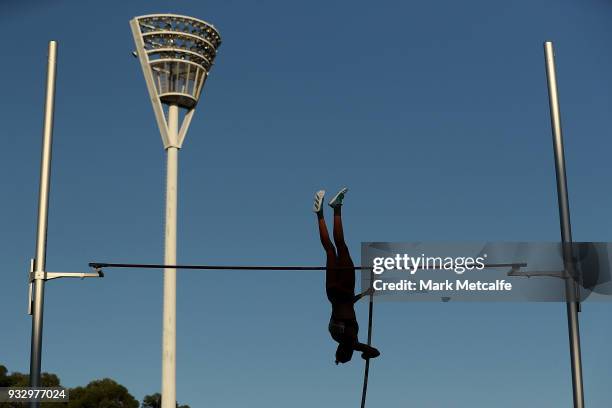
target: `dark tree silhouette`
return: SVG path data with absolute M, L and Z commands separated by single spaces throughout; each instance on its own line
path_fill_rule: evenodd
M 145 396 L 141 406 L 138 402 L 128 391 L 125 387 L 109 378 L 93 381 L 84 387 L 69 388 L 70 401 L 66 403 L 50 402 L 45 402 L 41 403 L 41 408 L 157 408 L 161 408 L 161 395 L 157 393 Z M 8 373 L 8 369 L 4 365 L 0 365 L 0 387 L 29 387 L 29 375 L 17 372 Z M 41 385 L 44 387 L 57 387 L 61 386 L 60 380 L 58 376 L 51 373 L 41 373 Z M 22 408 L 24 405 L 20 403 L 7 403 L 0 403 L 0 408 Z M 190 408 L 189 405 L 180 405 L 177 403 L 175 408 Z
M 128 391 L 125 387 L 121 385 L 109 378 L 92 381 L 87 386 L 70 389 L 70 400 L 66 406 L 68 408 L 139 408 L 139 403 Z
M 161 408 L 161 394 L 157 393 L 154 394 L 145 396 L 142 403 L 141 408 Z M 187 405 L 179 405 L 177 401 L 176 407 L 179 408 L 191 408 Z
M 9 375 L 6 366 L 0 365 L 0 387 L 29 387 L 29 375 L 17 372 L 14 372 Z M 41 374 L 41 385 L 44 387 L 56 387 L 60 386 L 60 380 L 58 376 L 54 374 L 45 372 Z M 10 403 L 6 402 L 4 403 L 0 403 L 0 408 L 12 408 L 23 407 L 24 405 L 20 403 Z M 65 405 L 61 403 L 52 403 L 48 402 L 46 403 L 41 403 L 41 408 L 59 408 Z

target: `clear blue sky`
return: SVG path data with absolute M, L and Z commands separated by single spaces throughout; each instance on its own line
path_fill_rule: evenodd
M 3 158 L 0 162 L 1 210 L 0 361 L 12 370 L 29 371 L 30 318 L 26 314 L 26 278 L 29 257 L 33 257 L 47 41 L 59 41 L 56 118 L 47 263 L 49 270 L 84 271 L 90 261 L 160 262 L 163 256 L 164 154 L 138 62 L 130 55 L 133 48 L 128 22 L 132 16 L 160 12 L 187 14 L 210 21 L 219 29 L 224 41 L 180 157 L 179 260 L 184 263 L 320 264 L 324 261 L 310 207 L 314 190 L 350 186 L 345 208 L 346 234 L 357 259 L 360 241 L 470 240 L 557 240 L 559 231 L 542 41 L 555 41 L 574 236 L 576 241 L 612 241 L 611 139 L 612 83 L 612 3 L 603 0 L 352 2 L 306 1 L 152 1 L 143 2 L 3 1 L 0 10 L 3 44 L 1 117 Z M 321 272 L 193 272 L 179 272 L 178 305 L 178 399 L 195 407 L 357 407 L 364 365 L 359 358 L 342 368 L 333 366 L 334 345 L 327 332 L 328 308 Z M 384 353 L 371 367 L 370 407 L 571 407 L 571 388 L 564 304 L 450 304 L 383 303 L 376 307 L 374 342 Z M 161 346 L 161 272 L 109 270 L 104 280 L 50 281 L 46 291 L 43 369 L 58 373 L 67 387 L 108 376 L 126 385 L 136 397 L 159 390 Z M 587 304 L 581 314 L 586 402 L 590 408 L 610 405 L 612 368 L 610 304 Z M 367 320 L 365 303 L 358 308 L 363 328 Z

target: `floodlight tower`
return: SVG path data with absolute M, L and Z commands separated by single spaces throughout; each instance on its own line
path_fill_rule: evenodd
M 221 42 L 220 33 L 210 24 L 201 20 L 185 16 L 170 14 L 155 14 L 142 16 L 133 18 L 130 23 L 136 47 L 136 55 L 140 61 L 149 94 L 167 157 L 166 206 L 164 265 L 176 265 L 177 209 L 178 150 L 181 148 L 204 85 Z M 164 272 L 162 362 L 162 408 L 175 408 L 176 400 L 176 269 L 166 268 Z M 182 125 L 178 125 L 182 108 Z

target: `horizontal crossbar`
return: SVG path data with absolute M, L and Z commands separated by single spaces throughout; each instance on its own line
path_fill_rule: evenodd
M 262 270 L 277 271 L 281 270 L 286 271 L 323 271 L 328 268 L 324 266 L 260 266 L 246 265 L 242 266 L 214 265 L 174 265 L 152 264 L 109 263 L 91 262 L 89 266 L 96 269 L 107 268 L 121 268 L 144 269 L 179 269 L 202 270 Z M 526 267 L 527 263 L 509 263 L 505 264 L 502 263 L 498 264 L 485 264 L 483 268 L 499 268 L 504 267 L 519 268 Z M 374 268 L 367 266 L 357 266 L 353 267 L 336 267 L 335 270 L 371 270 Z

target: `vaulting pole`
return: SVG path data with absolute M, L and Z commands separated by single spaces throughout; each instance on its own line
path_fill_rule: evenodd
M 579 300 L 576 295 L 577 291 L 574 273 L 571 248 L 572 240 L 568 195 L 565 166 L 565 161 L 558 94 L 553 46 L 552 42 L 545 42 L 544 46 L 549 96 L 551 121 L 557 185 L 557 191 L 564 264 L 566 271 L 571 273 L 565 278 L 566 302 L 568 324 L 571 364 L 574 408 L 584 408 L 584 397 L 581 356 L 578 313 L 579 309 Z
M 365 408 L 366 404 L 367 391 L 369 378 L 370 359 L 366 359 L 364 371 L 364 378 L 362 390 L 361 408 Z M 374 294 L 370 293 L 369 297 L 368 320 L 367 346 L 371 346 L 372 338 L 373 311 L 373 302 Z M 370 269 L 370 288 L 373 288 L 373 273 Z
M 32 290 L 33 294 L 32 321 L 30 371 L 30 387 L 40 387 L 43 322 L 44 292 L 45 281 L 47 228 L 52 150 L 55 86 L 57 45 L 56 41 L 50 41 L 48 48 L 48 58 L 46 92 L 43 129 L 40 180 L 36 248 L 36 256 L 33 269 L 34 277 Z M 30 408 L 39 408 L 40 402 L 30 402 Z

